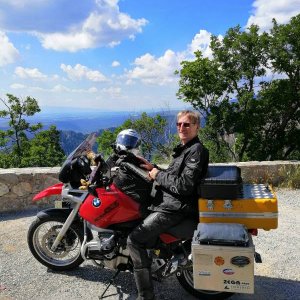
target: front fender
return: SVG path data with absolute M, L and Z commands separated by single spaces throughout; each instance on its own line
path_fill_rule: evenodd
M 50 217 L 57 218 L 67 219 L 72 210 L 73 209 L 67 208 L 59 209 L 55 208 L 52 208 L 48 209 L 38 212 L 37 217 L 40 219 L 45 219 Z
M 63 185 L 63 183 L 59 183 L 57 184 L 56 184 L 47 188 L 36 195 L 35 196 L 33 199 L 33 201 L 37 201 L 45 197 L 48 197 L 54 195 L 60 195 L 62 191 Z

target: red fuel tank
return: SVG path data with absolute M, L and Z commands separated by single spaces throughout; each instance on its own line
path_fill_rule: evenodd
M 98 227 L 106 228 L 112 224 L 121 223 L 129 221 L 135 220 L 141 217 L 139 211 L 139 204 L 137 203 L 128 196 L 118 189 L 116 188 L 114 184 L 109 185 L 109 189 L 101 188 L 96 189 L 98 196 L 89 195 L 80 207 L 79 212 L 80 216 L 86 220 L 90 223 Z

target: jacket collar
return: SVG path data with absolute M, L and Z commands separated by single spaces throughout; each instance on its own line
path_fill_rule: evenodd
M 178 144 L 173 150 L 174 152 L 173 157 L 175 157 L 181 154 L 182 152 L 183 151 L 188 148 L 197 143 L 200 143 L 200 141 L 197 135 L 195 138 L 194 138 L 184 145 L 182 144 Z

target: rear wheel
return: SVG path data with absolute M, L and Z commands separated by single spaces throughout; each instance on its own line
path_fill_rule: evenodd
M 61 271 L 73 269 L 80 265 L 83 261 L 81 254 L 81 246 L 84 238 L 83 233 L 83 229 L 80 224 L 76 223 L 72 224 L 54 252 L 51 248 L 65 221 L 65 219 L 49 216 L 46 217 L 41 219 L 37 218 L 30 226 L 27 237 L 29 248 L 34 257 L 41 263 L 51 269 Z

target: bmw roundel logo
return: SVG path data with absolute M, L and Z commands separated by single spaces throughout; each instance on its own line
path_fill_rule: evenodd
M 101 205 L 101 202 L 99 198 L 94 198 L 92 201 L 92 205 L 97 208 Z

